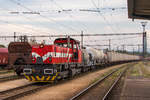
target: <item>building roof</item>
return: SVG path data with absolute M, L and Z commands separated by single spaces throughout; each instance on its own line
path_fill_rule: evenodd
M 59 38 L 55 39 L 54 43 L 59 43 L 62 42 L 60 43 L 65 42 L 65 44 L 68 40 L 68 38 Z M 73 43 L 71 42 L 80 43 L 79 41 L 72 38 L 70 38 L 70 42 Z
M 148 0 L 128 0 L 128 17 L 134 19 L 146 19 L 150 20 L 150 1 Z

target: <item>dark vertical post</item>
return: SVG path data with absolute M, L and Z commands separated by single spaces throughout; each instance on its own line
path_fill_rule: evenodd
M 14 43 L 16 39 L 16 32 L 14 32 Z
M 119 51 L 119 46 L 117 46 L 117 51 Z
M 143 32 L 143 57 L 147 56 L 146 55 L 147 49 L 147 41 L 146 32 Z
M 68 47 L 70 47 L 70 37 L 69 35 L 67 41 L 68 45 L 67 43 Z
M 109 51 L 111 51 L 111 39 L 109 39 Z
M 83 31 L 81 31 L 81 49 L 83 49 Z
M 124 53 L 125 49 L 125 45 L 122 45 L 122 50 Z
M 141 22 L 143 29 L 143 57 L 145 57 L 146 52 L 147 48 L 147 44 L 146 33 L 145 28 L 147 24 L 147 22 Z
M 140 55 L 140 44 L 138 44 L 138 52 Z

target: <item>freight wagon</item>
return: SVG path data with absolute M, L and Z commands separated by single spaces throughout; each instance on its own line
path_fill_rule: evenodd
M 8 63 L 8 49 L 6 48 L 0 48 L 0 66 L 2 69 L 6 67 Z

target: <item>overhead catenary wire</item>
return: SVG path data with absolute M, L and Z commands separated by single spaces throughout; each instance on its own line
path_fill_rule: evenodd
M 105 16 L 102 16 L 104 15 L 100 12 L 100 8 L 98 7 L 97 6 L 93 0 L 91 0 L 92 3 L 95 8 L 99 11 L 98 14 L 103 18 L 105 22 L 111 30 L 115 33 L 116 33 L 116 30 L 114 30 L 110 23 L 106 20 Z
M 24 28 L 25 30 L 31 30 L 32 32 L 36 32 L 37 33 L 37 32 L 41 32 L 41 33 L 49 33 L 49 32 L 41 31 L 41 28 L 40 29 L 36 29 L 34 28 L 33 27 L 31 28 L 31 27 L 27 27 L 23 25 L 14 24 L 15 23 L 9 22 L 9 21 L 4 21 L 4 20 L 1 20 L 1 22 L 6 23 L 7 24 L 13 25 L 19 28 L 18 29 Z M 5 8 L 0 8 L 3 9 L 4 11 L 11 11 L 11 10 Z M 29 18 L 28 17 L 22 16 L 23 17 L 26 18 L 27 20 L 30 20 L 32 22 L 32 19 Z M 20 16 L 21 16 L 21 15 Z
M 68 26 L 62 23 L 59 23 L 55 20 L 46 16 L 40 14 L 36 14 L 39 16 L 48 20 L 49 21 L 51 21 L 62 27 L 63 26 L 65 28 L 73 31 L 78 33 L 81 32 L 75 29 L 70 26 Z M 34 12 L 33 10 L 29 8 L 18 2 L 13 0 L 8 0 L 11 2 L 23 8 L 24 8 L 29 11 Z
M 32 10 L 32 11 L 31 10 L 31 9 L 24 6 L 23 7 L 30 11 L 32 12 L 37 12 Z M 57 6 L 63 10 L 64 9 L 60 6 L 53 0 L 53 2 L 55 2 Z M 17 5 L 22 6 L 22 3 L 21 5 L 18 1 L 18 3 L 16 1 L 14 2 L 18 4 Z M 86 27 L 87 26 L 83 23 L 82 25 Z M 38 13 L 39 15 L 41 14 L 39 13 Z M 15 0 L 13 0 L 11 0 L 13 1 Z
M 138 37 L 139 36 L 137 36 L 132 37 L 126 37 L 122 38 L 112 39 L 111 40 L 115 41 L 116 39 L 116 41 L 119 40 L 120 40 L 133 39 Z M 105 41 L 109 41 L 109 39 L 104 39 L 106 40 L 93 40 L 83 41 L 86 42 L 92 42 Z M 140 38 L 141 37 L 139 37 L 139 38 Z
M 82 35 L 87 37 L 90 36 L 120 36 L 123 35 L 121 36 L 126 35 L 141 35 L 144 33 L 117 33 L 113 34 L 115 33 L 112 33 L 108 34 L 84 34 Z M 31 35 L 29 36 L 25 35 L 28 37 L 66 37 L 66 35 Z M 72 34 L 68 36 L 77 37 L 81 37 L 81 34 Z M 14 38 L 14 36 L 0 36 L 0 38 Z M 19 37 L 21 36 L 17 36 L 15 37 Z
M 52 2 L 59 8 L 63 11 L 64 11 L 64 8 L 60 5 L 54 0 L 49 0 Z M 89 30 L 89 28 L 87 28 L 87 25 L 83 23 L 80 24 L 83 28 L 84 26 L 84 30 L 90 31 Z M 65 13 L 69 14 L 70 17 L 74 19 L 77 18 L 71 14 L 67 12 Z M 83 29 L 82 29 L 82 30 L 83 30 Z

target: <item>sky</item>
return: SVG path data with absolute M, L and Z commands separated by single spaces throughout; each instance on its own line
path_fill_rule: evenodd
M 13 35 L 15 31 L 18 35 L 58 35 L 63 34 L 67 35 L 74 34 L 81 34 L 81 30 L 85 34 L 100 34 L 121 33 L 138 33 L 142 32 L 142 27 L 140 22 L 144 21 L 142 20 L 136 20 L 132 21 L 132 19 L 128 19 L 127 4 L 127 0 L 0 0 L 0 36 Z M 126 44 L 132 44 L 136 45 L 138 44 L 142 44 L 142 37 L 139 35 L 136 36 L 109 36 L 88 37 L 84 37 L 84 43 L 85 45 L 89 44 L 98 45 L 108 45 L 108 40 L 111 39 L 111 44 L 112 49 L 116 49 L 118 45 L 121 50 L 121 45 Z M 55 38 L 49 38 L 36 38 L 37 41 L 40 42 L 43 40 L 45 40 L 47 44 L 52 44 Z M 6 46 L 14 39 L 0 38 L 0 39 L 0 44 L 5 44 Z M 150 37 L 149 35 L 150 29 L 149 22 L 146 27 L 146 31 L 148 32 L 148 43 Z M 139 49 L 135 46 L 136 47 L 126 47 L 127 50 L 137 50 Z M 100 12 L 82 11 L 80 10 L 96 10 Z M 80 40 L 80 37 L 73 37 L 75 38 L 79 40 Z M 94 47 L 97 48 L 108 48 L 106 47 Z M 148 44 L 148 48 L 150 48 L 150 45 Z M 30 15 L 29 12 L 33 12 Z

